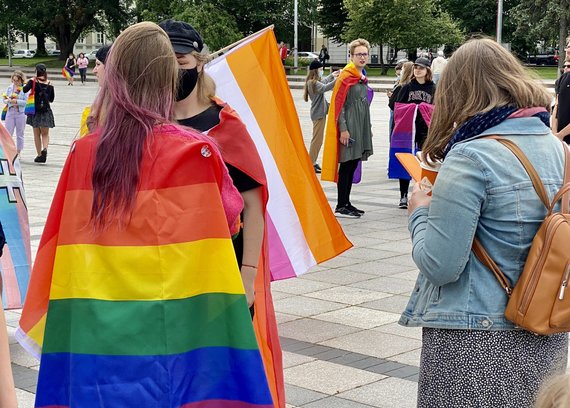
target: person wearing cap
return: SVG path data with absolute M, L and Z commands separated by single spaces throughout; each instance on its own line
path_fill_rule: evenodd
M 168 19 L 158 25 L 168 34 L 178 61 L 180 72 L 179 86 L 174 105 L 174 119 L 179 123 L 205 133 L 217 142 L 234 185 L 241 194 L 244 202 L 244 208 L 242 214 L 242 227 L 233 241 L 237 263 L 239 265 L 248 303 L 261 349 L 268 351 L 262 354 L 267 367 L 282 367 L 280 345 L 278 336 L 276 319 L 271 294 L 268 259 L 269 244 L 267 240 L 268 234 L 265 218 L 268 195 L 267 182 L 262 162 L 253 141 L 244 124 L 236 113 L 228 104 L 216 97 L 216 85 L 212 78 L 203 70 L 209 56 L 202 53 L 204 45 L 202 37 L 191 25 L 184 22 Z M 275 378 L 276 386 L 284 396 L 283 374 L 276 372 L 267 377 Z M 274 401 L 276 405 L 285 401 Z
M 432 79 L 433 77 L 429 58 L 421 57 L 415 60 L 413 70 L 413 75 L 410 82 L 402 86 L 395 101 L 397 103 L 409 103 L 418 104 L 422 103 L 433 104 L 433 100 L 435 92 L 435 85 Z M 428 126 L 422 116 L 418 114 L 415 121 L 415 150 L 421 150 L 428 133 Z M 404 209 L 408 209 L 408 192 L 410 180 L 400 179 L 400 197 L 399 208 Z
M 329 105 L 324 95 L 325 92 L 332 90 L 340 72 L 336 71 L 323 79 L 323 63 L 315 59 L 310 64 L 304 87 L 304 99 L 307 103 L 310 97 L 311 103 L 311 108 L 310 113 L 313 124 L 313 130 L 312 139 L 310 144 L 309 155 L 316 173 L 321 173 L 321 167 L 318 165 L 317 160 L 323 141 L 326 117 Z
M 49 129 L 55 127 L 55 122 L 52 110 L 50 104 L 54 101 L 55 97 L 54 87 L 48 79 L 46 66 L 43 64 L 36 64 L 36 76 L 30 79 L 23 88 L 23 92 L 27 93 L 33 90 L 34 95 L 35 115 L 27 115 L 26 124 L 33 126 L 34 141 L 37 155 L 33 162 L 40 163 L 45 163 L 47 160 L 47 150 L 49 142 Z
M 105 64 L 111 45 L 106 45 L 97 50 L 96 55 L 95 65 L 93 69 L 93 72 L 97 79 L 100 87 L 104 80 L 105 68 Z M 79 138 L 83 137 L 93 131 L 93 116 L 91 113 L 92 106 L 88 106 L 84 108 L 82 114 L 80 127 L 79 134 Z
M 447 64 L 447 60 L 445 59 L 444 54 L 442 50 L 439 50 L 437 54 L 439 55 L 435 58 L 434 58 L 431 64 L 431 68 L 433 75 L 433 81 L 436 85 L 438 82 L 442 72 Z

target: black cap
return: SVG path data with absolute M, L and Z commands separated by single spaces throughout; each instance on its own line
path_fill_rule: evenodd
M 111 45 L 106 45 L 98 49 L 95 56 L 97 60 L 104 64 L 106 63 L 106 60 L 111 47 Z
M 429 59 L 428 59 L 424 57 L 420 57 L 415 60 L 414 65 L 418 65 L 422 66 L 426 68 L 430 68 L 431 66 Z
M 40 63 L 35 66 L 36 72 L 38 75 L 42 75 L 46 74 L 47 68 L 45 67 L 47 66 L 42 63 Z
M 310 64 L 309 69 L 311 70 L 318 69 L 322 67 L 323 67 L 322 63 L 319 61 L 315 59 Z
M 177 21 L 172 19 L 168 19 L 160 23 L 159 25 L 168 35 L 172 44 L 175 53 L 182 54 L 188 54 L 194 51 L 201 52 L 203 48 L 203 41 L 199 33 L 189 24 L 181 21 Z

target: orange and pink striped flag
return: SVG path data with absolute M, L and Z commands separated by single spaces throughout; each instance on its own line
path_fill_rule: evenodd
M 215 80 L 217 87 L 217 95 L 236 110 L 245 124 L 255 144 L 267 176 L 269 195 L 267 210 L 269 266 L 272 280 L 285 279 L 301 275 L 314 266 L 338 255 L 352 246 L 335 217 L 320 185 L 305 147 L 298 116 L 278 52 L 276 39 L 272 28 L 267 28 L 243 42 L 228 52 L 209 63 L 206 70 Z

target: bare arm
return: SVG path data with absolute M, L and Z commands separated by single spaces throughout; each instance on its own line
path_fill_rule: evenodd
M 257 268 L 259 261 L 263 239 L 264 229 L 264 214 L 263 207 L 262 188 L 260 187 L 243 192 L 242 195 L 244 201 L 243 220 L 243 250 L 241 274 L 246 294 L 248 305 L 251 306 L 254 301 L 254 283 L 257 272 Z

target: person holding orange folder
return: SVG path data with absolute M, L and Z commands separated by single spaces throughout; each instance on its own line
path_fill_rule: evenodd
M 473 243 L 476 238 L 500 268 L 513 287 L 520 277 L 532 242 L 548 211 L 536 192 L 527 172 L 514 154 L 498 141 L 487 137 L 497 135 L 521 149 L 540 176 L 550 201 L 563 184 L 566 146 L 550 132 L 548 110 L 552 97 L 544 86 L 532 78 L 518 60 L 492 39 L 474 39 L 461 46 L 450 59 L 440 79 L 435 96 L 435 108 L 422 154 L 434 160 L 443 160 L 431 197 L 416 184 L 410 199 L 408 227 L 412 241 L 412 257 L 420 272 L 408 304 L 400 319 L 401 326 L 423 328 L 417 403 L 418 408 L 459 407 L 495 408 L 500 407 L 532 408 L 541 384 L 548 378 L 566 371 L 569 334 L 538 335 L 517 327 L 504 316 L 509 296 L 493 274 L 472 252 Z

